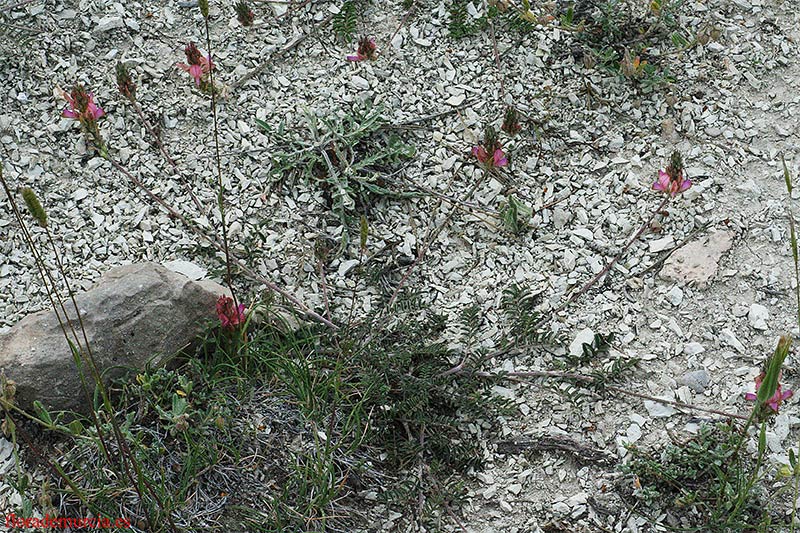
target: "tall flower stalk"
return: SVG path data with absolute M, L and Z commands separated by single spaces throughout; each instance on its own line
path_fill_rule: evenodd
M 213 130 L 215 158 L 218 182 L 217 205 L 221 220 L 222 243 L 224 250 L 226 271 L 225 282 L 232 295 L 234 308 L 238 308 L 237 297 L 232 284 L 231 262 L 224 198 L 225 191 L 222 176 L 218 120 L 216 107 L 217 97 L 214 80 L 214 68 L 209 68 L 207 73 L 212 90 L 210 92 L 210 103 L 213 122 Z M 206 41 L 209 65 L 212 65 L 212 44 L 210 35 L 209 12 L 209 0 L 199 0 L 198 4 L 204 20 Z

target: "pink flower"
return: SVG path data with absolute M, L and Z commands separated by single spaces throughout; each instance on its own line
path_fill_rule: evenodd
M 503 151 L 499 146 L 494 150 L 491 159 L 485 147 L 481 146 L 474 146 L 472 150 L 472 154 L 475 155 L 479 162 L 490 167 L 503 167 L 508 165 L 508 161 Z
M 70 93 L 63 92 L 62 95 L 67 101 L 69 107 L 62 110 L 62 116 L 69 118 L 81 120 L 88 122 L 95 121 L 105 115 L 105 111 L 94 102 L 92 93 L 86 93 L 80 85 L 76 85 Z
M 783 391 L 780 382 L 775 393 L 765 404 L 775 413 L 778 413 L 781 403 L 793 396 L 793 391 L 789 390 Z M 764 371 L 755 378 L 756 392 L 759 390 L 765 376 Z M 757 394 L 749 392 L 745 394 L 745 399 L 749 401 L 757 401 Z
M 360 38 L 358 48 L 356 54 L 351 54 L 346 57 L 347 60 L 356 62 L 366 60 L 375 60 L 377 55 L 377 46 L 374 38 L 364 36 Z
M 221 323 L 221 327 L 232 330 L 245 322 L 245 308 L 244 304 L 240 304 L 235 308 L 233 298 L 223 295 L 218 298 L 216 305 L 216 311 Z
M 659 169 L 658 178 L 653 185 L 653 189 L 668 194 L 673 197 L 687 190 L 691 187 L 692 183 L 689 179 L 684 179 L 681 171 L 674 179 L 673 179 L 668 172 Z
M 185 48 L 185 52 L 187 59 L 187 63 L 177 63 L 178 67 L 189 73 L 194 80 L 196 85 L 200 86 L 204 75 L 212 70 L 214 66 L 210 55 L 204 57 L 195 44 L 190 42 Z

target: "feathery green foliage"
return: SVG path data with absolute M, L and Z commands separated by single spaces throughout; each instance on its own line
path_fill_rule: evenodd
M 345 0 L 337 13 L 333 16 L 332 23 L 333 29 L 337 37 L 347 42 L 351 42 L 356 34 L 359 11 L 358 0 Z

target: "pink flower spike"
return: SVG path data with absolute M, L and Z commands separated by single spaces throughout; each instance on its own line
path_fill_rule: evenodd
M 216 311 L 222 327 L 226 329 L 234 329 L 245 322 L 245 308 L 244 304 L 239 304 L 235 309 L 233 303 L 233 299 L 227 296 L 223 295 L 218 298 L 216 305 Z
M 503 167 L 508 165 L 508 161 L 503 152 L 501 148 L 497 148 L 494 152 L 493 157 L 493 165 L 496 167 Z
M 89 92 L 89 100 L 87 106 L 87 112 L 92 118 L 96 120 L 104 116 L 105 114 L 104 110 L 96 104 L 93 100 L 93 95 Z
M 793 396 L 793 390 L 782 391 L 782 386 L 779 382 L 775 394 L 765 403 L 774 414 L 779 412 L 780 405 L 786 400 Z M 763 372 L 755 378 L 755 387 L 757 393 L 763 381 L 765 375 Z M 757 394 L 747 392 L 744 396 L 747 401 L 757 401 Z

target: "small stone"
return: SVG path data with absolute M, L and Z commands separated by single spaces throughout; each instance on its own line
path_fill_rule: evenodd
M 518 483 L 515 483 L 508 486 L 507 489 L 509 492 L 515 495 L 519 495 L 522 490 L 522 485 Z
M 650 416 L 654 418 L 662 418 L 669 417 L 675 414 L 676 410 L 670 405 L 650 400 L 645 400 L 644 405 Z M 663 398 L 667 399 L 671 400 L 671 398 Z
M 497 385 L 491 389 L 494 394 L 501 397 L 506 399 L 513 400 L 516 398 L 514 391 L 506 387 L 501 386 Z
M 354 87 L 360 90 L 368 90 L 370 87 L 368 80 L 358 75 L 355 75 L 351 78 L 351 82 Z
M 768 329 L 766 321 L 769 316 L 769 312 L 767 308 L 759 304 L 754 303 L 749 307 L 748 317 L 751 327 L 758 330 L 764 330 Z
M 641 429 L 639 425 L 634 423 L 629 426 L 626 433 L 627 442 L 631 445 L 640 439 L 642 435 Z
M 732 347 L 737 351 L 741 353 L 745 352 L 745 348 L 735 335 L 730 329 L 726 328 L 720 332 L 720 337 L 723 342 L 728 345 Z
M 679 385 L 686 386 L 696 393 L 700 394 L 704 392 L 710 381 L 709 373 L 704 369 L 699 370 L 688 372 L 679 378 L 677 381 Z
M 576 356 L 580 356 L 583 352 L 582 344 L 591 344 L 594 339 L 594 333 L 591 329 L 587 328 L 580 331 L 572 342 L 569 347 L 569 351 L 571 355 Z
M 459 106 L 465 101 L 466 97 L 464 93 L 460 94 L 451 96 L 451 97 L 446 100 L 446 103 L 452 106 Z
M 655 253 L 670 249 L 675 246 L 675 242 L 673 236 L 668 236 L 663 238 L 650 241 L 649 245 L 649 249 L 650 253 Z
M 76 202 L 78 202 L 88 197 L 89 193 L 87 189 L 80 188 L 73 192 L 72 197 Z
M 393 38 L 391 42 L 391 46 L 396 50 L 400 50 L 403 44 L 404 37 L 398 32 Z
M 585 240 L 591 241 L 594 239 L 594 235 L 589 229 L 585 228 L 578 228 L 574 230 L 573 229 L 572 233 L 577 236 Z
M 570 507 L 566 503 L 562 501 L 563 502 L 556 502 L 552 504 L 552 510 L 555 514 L 560 515 L 567 515 L 571 511 Z
M 679 306 L 682 302 L 684 295 L 683 291 L 678 286 L 674 286 L 667 294 L 667 298 L 670 303 L 674 306 Z
M 171 261 L 163 262 L 163 266 L 172 271 L 177 273 L 182 274 L 192 281 L 197 281 L 202 279 L 207 275 L 207 270 L 192 262 L 184 260 L 175 260 Z
M 704 352 L 705 350 L 704 346 L 697 342 L 689 342 L 684 345 L 683 349 L 683 353 L 689 356 L 696 355 Z
M 349 260 L 345 260 L 340 263 L 337 273 L 341 277 L 345 276 L 352 268 L 359 264 L 359 259 L 351 259 Z
M 125 25 L 123 18 L 118 16 L 107 16 L 99 20 L 97 25 L 94 29 L 95 32 L 103 33 L 114 29 L 121 28 Z
M 616 136 L 609 141 L 608 146 L 608 150 L 615 152 L 619 151 L 624 145 L 624 138 L 621 136 Z
M 747 305 L 739 304 L 735 306 L 734 307 L 732 311 L 732 312 L 735 317 L 739 318 L 747 316 L 749 312 L 749 308 Z

